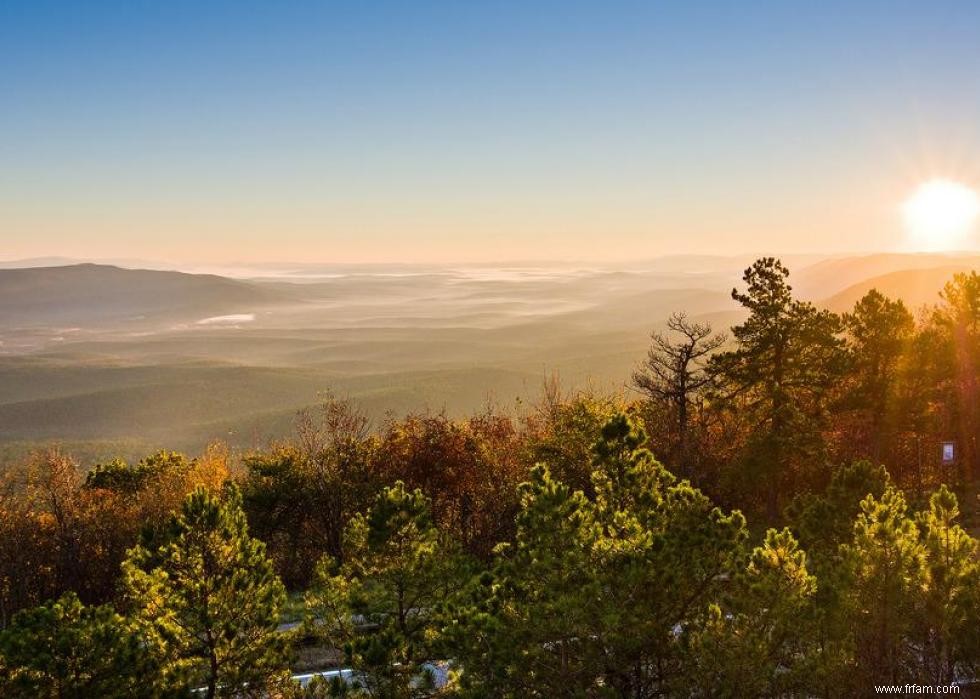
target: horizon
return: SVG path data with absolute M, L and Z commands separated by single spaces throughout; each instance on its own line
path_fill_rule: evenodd
M 108 266 L 137 271 L 171 271 L 248 278 L 250 272 L 262 272 L 275 277 L 276 269 L 287 277 L 290 272 L 337 269 L 400 269 L 439 270 L 494 269 L 573 268 L 598 271 L 612 269 L 623 271 L 642 271 L 660 262 L 730 261 L 736 265 L 747 264 L 758 259 L 769 257 L 793 263 L 802 261 L 804 266 L 830 260 L 867 259 L 882 256 L 948 258 L 952 260 L 980 256 L 980 250 L 958 250 L 863 250 L 836 252 L 791 252 L 685 253 L 667 254 L 634 259 L 589 260 L 584 258 L 498 259 L 479 260 L 395 261 L 270 260 L 266 261 L 227 260 L 222 262 L 116 257 L 74 257 L 58 255 L 23 257 L 0 257 L 0 271 L 8 269 L 32 269 L 84 265 Z

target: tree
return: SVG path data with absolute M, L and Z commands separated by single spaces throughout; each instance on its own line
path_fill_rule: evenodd
M 520 457 L 514 426 L 510 419 L 489 410 L 465 420 L 455 421 L 442 414 L 412 414 L 400 420 L 388 420 L 375 455 L 375 472 L 384 483 L 403 481 L 408 489 L 418 488 L 429 498 L 432 516 L 437 526 L 455 538 L 468 553 L 487 560 L 496 542 L 512 536 L 514 514 L 517 507 L 516 486 L 526 476 L 526 468 Z
M 250 455 L 244 460 L 248 473 L 243 483 L 243 501 L 251 525 L 257 536 L 266 542 L 279 571 L 291 588 L 305 588 L 310 584 L 317 561 L 324 555 L 343 557 L 343 530 L 354 514 L 364 509 L 379 487 L 378 480 L 372 470 L 376 440 L 368 437 L 368 418 L 348 399 L 340 399 L 328 394 L 318 410 L 304 411 L 298 415 L 295 437 L 291 443 L 277 446 L 267 451 Z
M 652 345 L 643 366 L 633 373 L 633 383 L 636 388 L 646 394 L 650 400 L 662 407 L 673 420 L 667 437 L 669 457 L 683 477 L 692 477 L 692 458 L 689 433 L 690 411 L 700 403 L 713 378 L 707 363 L 708 358 L 725 343 L 727 338 L 713 333 L 710 325 L 690 322 L 684 313 L 674 313 L 666 322 L 671 335 L 656 332 L 651 335 Z M 672 336 L 680 337 L 676 341 Z
M 129 598 L 144 625 L 155 632 L 168 649 L 168 669 L 175 674 L 189 673 L 191 681 L 203 684 L 206 697 L 258 694 L 286 668 L 285 639 L 276 631 L 286 592 L 265 552 L 264 544 L 249 536 L 238 488 L 230 487 L 224 499 L 199 487 L 186 498 L 180 511 L 173 516 L 155 551 L 141 545 L 133 549 L 123 567 L 125 584 Z
M 54 602 L 16 614 L 11 625 L 0 634 L 0 692 L 4 697 L 78 699 L 93 697 L 115 698 L 181 696 L 180 687 L 164 684 L 159 649 L 135 625 L 119 615 L 109 606 L 85 607 L 74 593 L 67 593 Z
M 435 659 L 433 649 L 438 636 L 437 610 L 457 584 L 459 577 L 455 552 L 432 522 L 428 499 L 418 490 L 410 491 L 400 482 L 380 492 L 367 514 L 356 516 L 349 525 L 345 537 L 346 561 L 338 567 L 336 559 L 324 558 L 318 566 L 315 586 L 306 597 L 311 632 L 324 638 L 328 645 L 344 649 L 347 663 L 355 671 L 357 680 L 370 695 L 394 699 L 414 696 L 423 689 L 428 672 L 427 663 Z
M 139 525 L 138 520 L 131 516 L 127 502 L 113 493 L 84 489 L 78 465 L 69 457 L 56 451 L 34 454 L 23 467 L 6 470 L 0 477 L 0 625 L 7 625 L 13 612 L 41 604 L 68 591 L 75 591 L 83 602 L 90 604 L 108 602 L 114 596 L 121 561 L 127 548 L 134 542 Z
M 861 510 L 854 524 L 853 539 L 844 549 L 845 587 L 843 603 L 847 621 L 848 645 L 853 653 L 853 676 L 861 677 L 863 682 L 898 684 L 918 681 L 922 658 L 911 642 L 920 623 L 917 611 L 920 596 L 926 587 L 925 568 L 926 552 L 913 519 L 907 516 L 907 504 L 901 492 L 889 486 L 880 498 L 869 496 L 861 502 Z
M 176 452 L 160 451 L 132 465 L 119 458 L 97 464 L 86 474 L 85 483 L 88 488 L 109 490 L 132 495 L 146 488 L 151 482 L 171 473 L 182 474 L 190 470 L 191 464 L 184 454 Z
M 712 604 L 705 626 L 689 634 L 685 667 L 689 690 L 688 695 L 737 697 L 750 696 L 781 696 L 806 694 L 816 651 L 816 635 L 813 628 L 816 579 L 807 569 L 807 559 L 789 530 L 768 529 L 763 544 L 753 549 L 746 566 L 733 577 L 730 590 L 721 604 Z
M 556 376 L 544 383 L 541 399 L 534 412 L 526 417 L 526 460 L 530 465 L 545 464 L 551 475 L 574 490 L 581 490 L 589 499 L 594 498 L 592 478 L 592 450 L 598 433 L 611 418 L 628 409 L 621 399 L 603 395 L 591 390 L 578 391 L 572 394 L 564 394 Z
M 869 436 L 864 440 L 866 452 L 861 457 L 879 459 L 886 439 L 886 420 L 894 409 L 898 366 L 915 330 L 914 319 L 901 300 L 891 300 L 873 288 L 856 303 L 852 312 L 844 315 L 843 320 L 849 339 L 851 388 L 847 392 L 849 407 L 862 413 Z M 848 437 L 854 442 L 856 434 Z
M 956 496 L 945 485 L 931 495 L 928 509 L 919 516 L 919 525 L 925 552 L 926 590 L 921 595 L 921 637 L 923 682 L 937 685 L 950 684 L 959 677 L 968 676 L 980 665 L 980 634 L 977 629 L 977 621 L 980 617 L 980 564 L 977 559 L 978 542 L 957 524 L 959 510 Z
M 941 293 L 941 304 L 936 307 L 933 316 L 933 321 L 943 334 L 945 354 L 945 384 L 948 388 L 946 400 L 952 399 L 952 429 L 959 442 L 961 453 L 960 464 L 964 469 L 964 478 L 970 482 L 975 476 L 974 465 L 980 452 L 978 441 L 980 437 L 980 413 L 976 407 L 980 398 L 980 311 L 980 274 L 973 271 L 968 273 L 957 273 L 944 287 Z
M 931 446 L 956 434 L 952 426 L 958 400 L 949 379 L 952 364 L 950 344 L 947 332 L 936 324 L 934 317 L 926 316 L 920 322 L 896 368 L 894 390 L 891 407 L 900 431 L 889 454 L 889 472 L 900 484 L 922 490 L 928 481 L 940 475 Z
M 849 543 L 853 535 L 854 521 L 861 512 L 861 503 L 867 497 L 881 498 L 892 482 L 886 469 L 869 461 L 859 461 L 836 469 L 826 489 L 821 493 L 807 493 L 799 495 L 787 510 L 796 536 L 809 555 L 811 562 L 821 574 L 823 566 L 834 568 L 840 565 L 839 548 L 842 544 Z
M 775 258 L 761 258 L 744 272 L 747 292 L 732 291 L 732 297 L 750 311 L 747 320 L 733 329 L 736 349 L 713 356 L 710 368 L 723 378 L 722 403 L 734 411 L 753 429 L 742 457 L 743 472 L 758 492 L 766 492 L 766 511 L 770 523 L 779 519 L 780 493 L 796 492 L 806 481 L 815 464 L 820 462 L 823 448 L 822 429 L 828 395 L 843 371 L 845 358 L 839 317 L 793 298 L 787 279 L 789 271 Z
M 251 454 L 244 459 L 247 474 L 242 483 L 243 503 L 253 530 L 266 544 L 278 571 L 290 588 L 303 588 L 310 584 L 317 561 L 325 554 L 337 557 L 343 556 L 342 538 L 345 525 L 354 514 L 365 507 L 376 490 L 376 479 L 371 473 L 371 455 L 375 446 L 363 433 L 364 423 L 354 421 L 357 415 L 347 402 L 327 402 L 323 408 L 323 425 L 317 424 L 310 415 L 302 415 L 297 443 L 280 445 L 265 451 Z
M 456 640 L 463 692 L 470 696 L 535 697 L 608 695 L 644 698 L 675 691 L 682 680 L 682 636 L 702 623 L 709 604 L 724 584 L 746 535 L 740 514 L 725 515 L 686 482 L 678 482 L 640 446 L 646 438 L 641 429 L 623 414 L 606 423 L 593 449 L 593 500 L 553 478 L 545 467 L 534 468 L 531 481 L 522 488 L 522 505 L 514 544 L 502 547 L 494 567 L 461 594 L 452 607 L 452 623 L 446 633 Z
M 842 692 L 852 677 L 854 646 L 852 634 L 854 625 L 854 608 L 850 598 L 854 583 L 849 571 L 848 548 L 853 539 L 855 521 L 862 511 L 862 502 L 867 498 L 881 499 L 892 482 L 885 468 L 867 461 L 859 461 L 836 469 L 827 488 L 822 493 L 807 493 L 797 496 L 787 510 L 794 534 L 807 554 L 807 568 L 819 581 L 812 602 L 812 617 L 801 619 L 801 624 L 808 622 L 806 629 L 819 649 L 811 666 L 813 678 L 809 688 L 819 695 L 831 695 Z M 862 691 L 860 687 L 854 687 L 855 694 Z
M 593 687 L 598 672 L 594 660 L 588 659 L 590 606 L 598 597 L 598 583 L 591 555 L 596 534 L 592 508 L 585 495 L 552 478 L 546 466 L 534 467 L 529 483 L 522 485 L 522 504 L 515 541 L 502 551 L 492 570 L 483 574 L 454 598 L 446 633 L 458 651 L 463 697 L 535 697 L 583 694 Z

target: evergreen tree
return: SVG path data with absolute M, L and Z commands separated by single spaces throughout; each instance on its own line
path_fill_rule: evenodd
M 914 520 L 908 516 L 905 498 L 896 488 L 888 487 L 880 498 L 869 496 L 861 502 L 861 510 L 854 524 L 853 539 L 843 550 L 847 576 L 844 583 L 843 610 L 846 615 L 848 645 L 853 653 L 853 672 L 842 671 L 839 681 L 844 682 L 847 673 L 863 682 L 899 684 L 919 681 L 922 656 L 912 642 L 920 622 L 917 612 L 922 593 L 926 586 L 926 550 L 922 543 Z
M 885 468 L 866 461 L 860 461 L 836 470 L 827 488 L 821 494 L 805 494 L 796 498 L 787 510 L 798 540 L 807 553 L 807 566 L 819 582 L 813 600 L 813 623 L 806 627 L 819 650 L 812 664 L 811 689 L 821 695 L 830 695 L 842 691 L 853 679 L 853 606 L 849 606 L 853 580 L 850 574 L 847 545 L 852 542 L 855 521 L 862 510 L 862 502 L 869 497 L 880 499 L 892 482 Z M 861 687 L 854 687 L 855 693 L 860 693 Z
M 770 523 L 779 519 L 780 492 L 794 493 L 805 486 L 814 464 L 820 463 L 823 444 L 821 434 L 828 394 L 842 373 L 846 356 L 838 334 L 841 330 L 840 318 L 828 311 L 818 310 L 810 303 L 794 300 L 787 279 L 789 271 L 775 258 L 762 258 L 744 272 L 747 292 L 732 291 L 732 297 L 750 312 L 748 320 L 733 328 L 736 349 L 713 356 L 712 367 L 724 380 L 722 403 L 735 410 L 751 430 L 743 460 L 743 473 L 748 476 L 747 484 L 766 494 L 766 510 Z
M 523 491 L 516 538 L 512 546 L 502 547 L 495 567 L 460 598 L 452 634 L 457 641 L 463 690 L 473 696 L 544 697 L 600 695 L 650 697 L 673 691 L 681 682 L 681 637 L 702 623 L 709 603 L 730 573 L 745 533 L 741 515 L 724 515 L 686 482 L 678 482 L 641 447 L 646 435 L 631 421 L 621 414 L 608 422 L 593 452 L 595 502 L 551 477 L 546 468 L 537 467 Z
M 174 515 L 155 552 L 140 545 L 133 549 L 123 567 L 127 593 L 144 625 L 158 635 L 168 651 L 169 672 L 190 677 L 190 682 L 203 684 L 205 697 L 260 695 L 271 682 L 279 680 L 286 665 L 285 639 L 276 631 L 286 593 L 265 553 L 264 544 L 249 536 L 238 488 L 231 487 L 223 500 L 200 487 L 188 496 L 179 512 Z
M 926 590 L 921 595 L 921 617 L 922 683 L 949 684 L 958 677 L 970 676 L 980 664 L 980 634 L 977 629 L 980 618 L 980 563 L 977 558 L 979 543 L 956 523 L 959 513 L 957 498 L 945 485 L 930 496 L 929 508 L 919 516 L 919 524 L 925 551 L 925 566 Z
M 944 365 L 944 400 L 950 403 L 951 433 L 959 442 L 961 454 L 959 463 L 966 481 L 972 481 L 975 476 L 975 464 L 980 453 L 980 412 L 977 407 L 980 402 L 980 274 L 973 270 L 969 273 L 958 273 L 944 287 L 941 293 L 941 302 L 934 311 L 932 320 L 943 335 Z
M 754 549 L 745 568 L 734 577 L 731 587 L 722 604 L 712 604 L 707 623 L 689 635 L 685 669 L 690 694 L 697 696 L 735 697 L 758 696 L 780 696 L 805 694 L 808 688 L 816 654 L 816 636 L 814 632 L 814 598 L 817 580 L 807 569 L 806 556 L 788 530 L 769 529 L 762 545 Z
M 134 625 L 107 606 L 85 607 L 74 593 L 67 593 L 59 599 L 42 606 L 20 612 L 0 635 L 0 695 L 11 698 L 33 699 L 43 697 L 62 699 L 164 697 L 180 696 L 180 688 L 164 683 L 157 646 Z
M 318 566 L 315 588 L 306 596 L 310 630 L 323 638 L 328 645 L 344 649 L 347 663 L 356 672 L 356 683 L 371 695 L 393 699 L 416 696 L 432 684 L 427 663 L 436 659 L 433 650 L 438 637 L 438 610 L 455 586 L 459 577 L 457 556 L 452 546 L 448 545 L 432 521 L 428 499 L 418 490 L 410 491 L 400 482 L 380 492 L 367 514 L 355 516 L 345 534 L 345 563 L 338 568 L 335 560 L 324 558 Z
M 455 603 L 452 625 L 446 631 L 459 651 L 458 658 L 462 667 L 461 683 L 464 696 L 480 697 L 563 696 L 585 693 L 594 683 L 597 669 L 587 656 L 590 606 L 598 597 L 599 591 L 591 556 L 596 534 L 591 506 L 585 496 L 551 477 L 545 466 L 533 468 L 530 482 L 522 486 L 522 509 L 518 516 L 518 528 L 514 545 L 500 548 L 503 553 L 491 573 L 484 573 Z
M 839 546 L 851 541 L 855 520 L 861 512 L 861 502 L 870 495 L 879 499 L 892 481 L 886 469 L 869 461 L 858 461 L 836 469 L 827 488 L 821 494 L 807 493 L 797 497 L 787 511 L 798 539 L 807 552 L 811 563 L 816 565 L 816 570 L 821 570 L 825 566 L 831 568 L 840 566 Z
M 862 457 L 879 459 L 886 441 L 890 434 L 888 420 L 894 414 L 895 396 L 899 362 L 913 335 L 915 328 L 913 317 L 901 300 L 891 300 L 873 288 L 855 304 L 854 309 L 843 317 L 849 340 L 851 384 L 846 392 L 845 405 L 860 412 L 864 418 L 866 437 L 861 441 L 852 433 L 848 438 L 862 443 L 866 451 Z
M 541 401 L 536 410 L 528 419 L 527 458 L 531 465 L 544 464 L 554 478 L 569 486 L 573 490 L 581 490 L 590 499 L 594 497 L 591 462 L 592 450 L 598 433 L 610 418 L 628 409 L 619 399 L 598 394 L 592 391 L 582 391 L 569 396 L 563 395 L 558 379 L 554 377 L 545 383 Z

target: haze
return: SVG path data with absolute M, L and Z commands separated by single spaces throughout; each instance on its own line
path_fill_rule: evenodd
M 904 251 L 937 247 L 904 230 L 900 205 L 921 182 L 941 176 L 976 188 L 980 81 L 977 3 L 824 3 L 807 7 L 777 2 L 676 7 L 655 3 L 369 3 L 88 3 L 12 2 L 0 5 L 0 256 L 7 259 L 46 256 L 164 260 L 172 265 L 289 262 L 464 262 L 548 260 L 612 261 L 685 253 Z M 977 245 L 973 233 L 956 241 L 962 249 Z

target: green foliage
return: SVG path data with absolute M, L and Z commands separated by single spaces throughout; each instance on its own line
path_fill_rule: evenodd
M 855 399 L 873 412 L 876 419 L 883 419 L 890 393 L 890 388 L 895 379 L 895 369 L 915 329 L 913 317 L 901 300 L 892 300 L 873 289 L 858 301 L 851 312 L 844 315 L 843 320 L 848 335 L 853 365 L 853 373 L 858 383 Z
M 940 294 L 942 303 L 935 311 L 935 319 L 940 325 L 975 335 L 980 331 L 980 275 L 975 270 L 968 273 L 957 273 L 944 287 Z
M 48 697 L 85 699 L 92 697 L 117 698 L 179 696 L 179 688 L 164 684 L 157 648 L 137 627 L 107 606 L 84 607 L 74 593 L 67 593 L 57 600 L 16 615 L 11 625 L 0 634 L 0 694 L 11 699 Z
M 753 428 L 742 458 L 743 469 L 740 475 L 757 492 L 766 492 L 767 515 L 770 522 L 778 520 L 780 492 L 793 492 L 813 476 L 814 467 L 820 463 L 823 447 L 821 431 L 829 393 L 844 371 L 846 359 L 839 318 L 834 314 L 793 298 L 787 279 L 790 272 L 775 258 L 762 258 L 746 270 L 743 279 L 748 287 L 746 292 L 732 291 L 732 297 L 750 312 L 748 320 L 732 329 L 736 349 L 713 356 L 712 369 L 724 382 L 721 397 L 723 404 L 739 412 L 741 419 Z
M 264 544 L 249 536 L 238 490 L 232 486 L 224 500 L 199 487 L 185 501 L 180 511 L 173 517 L 158 549 L 152 552 L 140 546 L 133 549 L 123 567 L 126 591 L 142 624 L 156 634 L 168 652 L 168 672 L 205 686 L 206 697 L 239 695 L 247 688 L 250 693 L 257 693 L 286 666 L 285 638 L 276 632 L 286 593 L 265 553 Z
M 924 583 L 926 553 L 914 521 L 908 517 L 906 501 L 900 491 L 888 486 L 880 498 L 869 496 L 861 502 L 861 510 L 855 522 L 852 542 L 845 547 L 844 560 L 848 576 L 847 595 L 844 600 L 848 619 L 852 629 L 854 661 L 858 674 L 894 684 L 915 681 L 920 661 L 908 640 L 914 632 L 916 623 L 916 608 Z
M 821 495 L 805 494 L 797 497 L 788 509 L 788 514 L 799 540 L 810 554 L 816 557 L 818 564 L 836 559 L 839 545 L 850 541 L 854 521 L 861 510 L 861 501 L 870 494 L 878 499 L 892 482 L 885 468 L 867 461 L 858 462 L 836 469 L 827 488 Z
M 131 465 L 119 458 L 97 464 L 86 474 L 85 487 L 110 490 L 122 493 L 131 494 L 143 489 L 148 481 L 167 472 L 179 472 L 187 470 L 189 465 L 185 455 L 175 452 L 160 451 L 153 455 L 140 460 L 137 464 Z
M 950 684 L 955 678 L 974 677 L 980 657 L 980 641 L 975 622 L 980 616 L 979 573 L 976 542 L 956 522 L 959 513 L 955 496 L 945 485 L 930 497 L 928 509 L 916 515 L 909 512 L 904 495 L 893 486 L 884 469 L 863 461 L 838 471 L 825 494 L 799 499 L 791 510 L 802 541 L 813 554 L 813 569 L 820 583 L 815 597 L 817 625 L 811 631 L 821 648 L 814 665 L 814 689 L 821 694 L 840 692 L 860 693 L 868 676 L 880 683 Z
M 290 589 L 303 589 L 311 583 L 316 563 L 324 554 L 341 558 L 343 531 L 350 518 L 365 507 L 378 488 L 378 479 L 372 472 L 372 455 L 376 448 L 375 440 L 366 438 L 367 419 L 349 401 L 328 397 L 318 410 L 300 413 L 294 442 L 247 455 L 244 460 L 246 475 L 242 481 L 243 503 L 253 532 L 266 543 L 277 569 Z
M 615 415 L 624 410 L 621 401 L 589 392 L 582 392 L 570 397 L 563 397 L 556 379 L 547 385 L 539 412 L 530 418 L 528 445 L 528 461 L 533 464 L 545 464 L 553 476 L 577 490 L 582 490 L 589 498 L 593 496 L 591 476 L 591 451 L 598 433 L 604 424 Z
M 814 600 L 817 579 L 807 570 L 806 556 L 788 530 L 769 529 L 763 544 L 753 550 L 745 567 L 735 575 L 721 604 L 711 604 L 705 625 L 689 634 L 685 667 L 689 693 L 698 696 L 744 697 L 749 696 L 781 696 L 805 693 L 808 688 L 816 642 L 814 631 Z
M 980 275 L 975 270 L 968 273 L 958 273 L 945 285 L 941 295 L 941 304 L 935 308 L 932 319 L 943 339 L 940 344 L 944 399 L 948 404 L 949 417 L 959 439 L 961 452 L 960 464 L 964 480 L 971 481 L 977 476 L 976 463 L 980 455 L 978 444 L 980 437 L 980 374 Z
M 959 512 L 956 497 L 945 485 L 930 496 L 929 509 L 920 514 L 918 521 L 925 554 L 924 582 L 926 590 L 920 597 L 922 626 L 918 643 L 922 650 L 923 661 L 921 674 L 923 681 L 935 684 L 948 684 L 955 679 L 975 673 L 980 659 L 980 631 L 977 623 L 980 618 L 980 565 L 977 540 L 967 534 L 956 522 Z
M 901 300 L 892 300 L 873 289 L 858 301 L 851 312 L 842 316 L 847 333 L 850 365 L 837 409 L 853 412 L 858 421 L 850 427 L 851 449 L 860 449 L 863 455 L 878 459 L 888 452 L 905 420 L 898 410 L 900 403 L 898 398 L 901 376 L 899 370 L 902 359 L 907 353 L 915 332 L 914 319 Z
M 227 451 L 216 450 L 192 461 L 165 451 L 132 465 L 120 460 L 98 464 L 84 480 L 76 463 L 58 453 L 42 454 L 0 477 L 0 627 L 0 693 L 4 696 L 175 696 L 181 691 L 241 696 L 316 697 L 338 696 L 423 697 L 436 693 L 431 664 L 451 659 L 450 694 L 466 697 L 859 696 L 874 684 L 941 684 L 977 678 L 980 670 L 980 549 L 969 532 L 976 524 L 973 498 L 958 500 L 945 485 L 926 497 L 945 472 L 936 466 L 939 439 L 956 439 L 961 465 L 972 466 L 980 424 L 980 274 L 957 275 L 944 291 L 941 304 L 915 323 L 904 305 L 871 290 L 842 319 L 793 298 L 782 263 L 766 257 L 745 272 L 746 291 L 732 294 L 750 313 L 734 332 L 735 346 L 703 365 L 715 342 L 707 328 L 674 319 L 682 341 L 662 340 L 639 384 L 651 399 L 639 405 L 589 392 L 565 397 L 550 383 L 539 410 L 520 422 L 490 410 L 462 422 L 431 413 L 386 420 L 377 436 L 349 402 L 328 400 L 321 414 L 303 414 L 294 441 L 245 456 L 241 485 L 218 496 L 227 475 Z M 309 657 L 344 657 L 352 681 L 316 680 L 304 688 L 284 680 L 291 634 L 277 633 L 286 597 L 276 569 L 304 596 L 306 640 L 323 642 Z M 119 563 L 142 527 L 144 535 L 123 566 L 126 618 L 109 607 L 81 606 L 117 598 Z M 655 448 L 696 481 L 679 480 L 647 448 Z M 759 513 L 753 545 L 737 504 Z M 764 529 L 784 516 L 793 529 Z M 638 427 L 641 414 L 654 439 Z M 714 507 L 702 487 L 726 507 Z
M 308 594 L 309 628 L 332 646 L 344 649 L 347 663 L 356 673 L 355 684 L 374 696 L 397 698 L 424 695 L 427 662 L 435 658 L 434 651 L 438 636 L 438 609 L 455 586 L 460 574 L 454 549 L 444 539 L 432 521 L 428 499 L 418 490 L 410 491 L 400 482 L 380 492 L 366 515 L 358 515 L 351 522 L 345 537 L 346 562 L 338 568 L 335 561 L 325 557 L 317 567 L 317 586 Z
M 657 696 L 681 683 L 681 637 L 703 622 L 709 600 L 723 582 L 746 535 L 740 514 L 724 515 L 686 482 L 678 483 L 640 446 L 646 437 L 632 421 L 620 414 L 607 423 L 594 450 L 594 502 L 552 477 L 545 467 L 537 467 L 523 490 L 516 542 L 502 549 L 492 573 L 483 576 L 459 597 L 449 635 L 459 640 L 462 690 L 472 696 Z
M 344 525 L 366 501 L 374 487 L 367 475 L 367 458 L 352 456 L 351 460 L 335 458 L 336 453 L 326 452 L 311 455 L 297 448 L 279 447 L 272 451 L 251 455 L 245 459 L 247 475 L 242 484 L 244 506 L 255 534 L 266 542 L 278 570 L 291 589 L 307 587 L 312 579 L 315 562 L 325 554 L 341 556 Z

